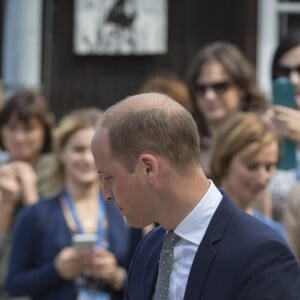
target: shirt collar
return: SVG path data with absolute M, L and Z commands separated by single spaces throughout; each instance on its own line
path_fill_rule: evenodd
M 209 188 L 202 198 L 199 201 L 195 208 L 187 215 L 175 229 L 174 232 L 183 239 L 195 244 L 200 245 L 205 233 L 208 226 L 213 215 L 221 201 L 223 196 L 212 181 L 210 180 Z M 195 226 L 196 223 L 199 226 Z

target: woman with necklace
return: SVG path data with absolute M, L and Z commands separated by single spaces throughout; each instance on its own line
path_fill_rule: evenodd
M 95 168 L 91 150 L 91 141 L 97 121 L 101 116 L 101 111 L 92 108 L 75 111 L 62 119 L 54 134 L 55 150 L 58 165 L 53 173 L 53 180 L 49 180 L 49 188 L 61 191 L 52 197 L 28 208 L 20 216 L 15 227 L 7 281 L 7 287 L 12 296 L 28 295 L 33 299 L 76 299 L 80 300 L 87 299 L 122 299 L 122 290 L 131 256 L 141 236 L 141 232 L 129 228 L 117 209 L 112 203 L 104 201 L 101 192 L 101 182 Z M 94 249 L 85 251 L 78 251 L 72 244 L 72 238 L 75 233 L 95 234 L 97 239 Z

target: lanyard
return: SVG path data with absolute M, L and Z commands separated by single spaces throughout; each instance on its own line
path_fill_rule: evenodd
M 106 207 L 103 199 L 101 193 L 99 193 L 99 199 L 98 203 L 99 203 L 97 226 L 97 246 L 99 246 L 107 248 L 107 231 L 108 223 L 107 225 Z M 78 215 L 75 208 L 73 200 L 70 195 L 66 189 L 64 189 L 62 193 L 63 197 L 63 201 L 64 201 L 75 223 L 77 232 L 80 233 L 85 233 L 84 229 L 81 223 L 80 222 Z

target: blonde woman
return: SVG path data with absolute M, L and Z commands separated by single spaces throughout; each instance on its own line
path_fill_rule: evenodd
M 279 157 L 279 140 L 274 130 L 261 117 L 254 113 L 238 113 L 229 120 L 219 129 L 214 137 L 211 152 L 210 170 L 213 180 L 225 191 L 238 207 L 261 221 L 275 230 L 284 238 L 285 234 L 283 227 L 278 223 L 266 217 L 255 209 L 256 203 L 264 197 L 267 192 L 269 182 L 275 172 Z

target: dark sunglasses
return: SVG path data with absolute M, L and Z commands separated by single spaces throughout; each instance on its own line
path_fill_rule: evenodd
M 276 68 L 276 77 L 290 77 L 290 76 L 293 71 L 297 72 L 300 76 L 300 65 L 294 67 L 290 67 L 285 65 L 279 64 Z
M 223 95 L 231 86 L 233 84 L 227 81 L 221 81 L 223 82 L 218 82 L 207 84 L 196 84 L 194 88 L 194 89 L 196 96 L 202 97 L 205 96 L 206 93 L 208 89 L 210 89 L 212 90 L 219 96 Z

